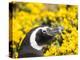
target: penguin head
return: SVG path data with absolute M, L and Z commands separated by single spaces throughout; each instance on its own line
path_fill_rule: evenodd
M 48 26 L 41 26 L 37 28 L 33 31 L 32 32 L 30 36 L 30 42 L 32 47 L 38 50 L 40 50 L 46 45 L 53 39 L 54 39 L 55 35 L 59 33 L 62 33 L 60 32 L 64 29 L 63 28 L 59 26 L 60 27 L 52 28 Z
M 40 27 L 40 28 L 36 34 L 36 40 L 39 45 L 43 45 L 46 44 L 53 39 L 54 39 L 54 38 L 56 34 L 60 34 L 63 29 L 62 27 L 58 27 L 54 28 L 54 29 L 48 26 L 42 26 L 44 27 Z
M 43 35 L 54 36 L 59 33 L 61 33 L 61 32 L 63 29 L 63 27 L 59 26 L 54 28 L 47 26 L 43 26 L 41 30 L 42 30 Z

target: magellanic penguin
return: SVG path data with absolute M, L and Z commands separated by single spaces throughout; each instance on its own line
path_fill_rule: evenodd
M 43 56 L 43 52 L 42 50 L 47 44 L 47 42 L 51 41 L 54 37 L 56 34 L 61 33 L 61 31 L 64 29 L 60 26 L 61 27 L 57 27 L 54 29 L 48 26 L 42 26 L 32 29 L 29 33 L 28 32 L 22 43 L 19 50 L 19 58 L 28 57 L 36 57 Z

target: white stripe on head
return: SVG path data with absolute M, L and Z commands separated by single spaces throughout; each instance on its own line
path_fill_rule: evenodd
M 44 47 L 43 46 L 39 46 L 35 40 L 36 38 L 36 34 L 40 29 L 45 30 L 47 30 L 45 29 L 50 27 L 47 26 L 45 27 L 40 27 L 34 30 L 32 34 L 31 33 L 30 42 L 31 46 L 35 49 L 40 50 Z

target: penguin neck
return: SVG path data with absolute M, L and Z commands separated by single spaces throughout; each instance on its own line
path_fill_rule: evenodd
M 42 28 L 40 27 L 36 29 L 35 29 L 31 35 L 30 39 L 30 43 L 31 47 L 32 47 L 37 50 L 42 50 L 43 46 L 39 46 L 36 41 L 35 38 L 36 40 L 36 33 Z

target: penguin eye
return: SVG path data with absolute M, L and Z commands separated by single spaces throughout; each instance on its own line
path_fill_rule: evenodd
M 46 33 L 46 30 L 42 30 L 43 33 Z

